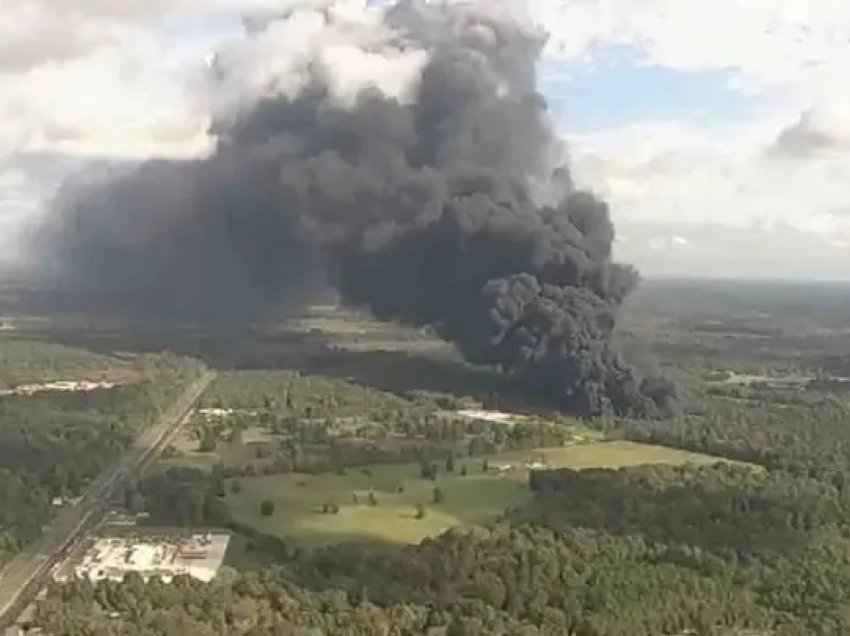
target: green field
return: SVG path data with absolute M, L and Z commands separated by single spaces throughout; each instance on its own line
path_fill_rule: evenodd
M 718 458 L 667 448 L 619 441 L 585 444 L 535 451 L 512 452 L 486 458 L 492 471 L 484 473 L 482 458 L 456 460 L 453 474 L 446 473 L 442 462 L 438 464 L 440 472 L 436 481 L 421 478 L 419 464 L 394 464 L 370 467 L 371 476 L 358 469 L 349 469 L 345 475 L 329 474 L 316 475 L 288 474 L 240 479 L 242 492 L 227 496 L 229 509 L 237 521 L 254 527 L 265 533 L 291 539 L 302 545 L 312 547 L 347 541 L 394 543 L 416 543 L 429 536 L 435 536 L 454 526 L 493 521 L 508 508 L 526 502 L 532 494 L 527 486 L 528 472 L 524 463 L 542 455 L 551 468 L 566 467 L 575 469 L 614 468 L 650 464 L 718 463 Z M 263 500 L 273 500 L 276 509 L 271 517 L 263 517 L 258 510 Z M 339 515 L 322 514 L 322 506 L 334 502 L 339 508 Z M 504 474 L 496 474 L 495 466 L 510 464 L 516 468 Z M 441 503 L 433 504 L 434 488 L 439 488 L 444 496 Z M 427 510 L 424 518 L 416 518 L 416 504 L 423 504 Z M 371 491 L 379 504 L 370 507 L 367 502 Z M 461 476 L 462 467 L 467 467 L 467 476 Z M 361 503 L 352 502 L 355 494 Z

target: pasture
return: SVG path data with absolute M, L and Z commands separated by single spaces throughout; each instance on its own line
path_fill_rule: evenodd
M 389 543 L 416 543 L 427 537 L 435 536 L 452 527 L 494 521 L 508 508 L 525 503 L 533 495 L 527 485 L 529 472 L 526 463 L 537 462 L 552 468 L 616 468 L 652 464 L 714 464 L 718 458 L 662 447 L 617 441 L 582 444 L 532 451 L 515 451 L 487 457 L 455 459 L 453 472 L 447 472 L 445 462 L 434 462 L 438 469 L 437 479 L 422 478 L 422 466 L 416 463 L 377 465 L 364 469 L 348 469 L 345 474 L 328 473 L 317 475 L 293 473 L 239 479 L 241 492 L 227 494 L 228 508 L 235 519 L 264 533 L 292 540 L 301 546 L 314 547 L 342 542 Z M 274 513 L 264 517 L 260 511 L 262 501 L 274 502 Z M 329 506 L 339 508 L 336 514 L 322 511 Z M 485 458 L 489 469 L 483 471 Z M 435 502 L 435 488 L 439 494 Z

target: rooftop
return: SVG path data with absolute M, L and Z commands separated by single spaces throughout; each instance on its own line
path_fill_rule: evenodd
M 204 581 L 213 579 L 221 566 L 231 537 L 226 534 L 208 534 L 176 538 L 162 537 L 136 538 L 114 537 L 98 539 L 75 567 L 76 575 L 94 582 L 105 579 L 122 580 L 127 573 L 136 572 L 146 579 L 158 575 L 164 582 L 170 582 L 174 576 L 185 575 Z

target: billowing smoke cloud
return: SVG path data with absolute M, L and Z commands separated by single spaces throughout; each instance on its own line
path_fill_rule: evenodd
M 248 40 L 222 51 L 214 63 L 217 149 L 212 157 L 192 163 L 152 163 L 101 183 L 75 184 L 60 195 L 47 243 L 77 292 L 169 313 L 198 317 L 249 316 L 269 302 L 294 298 L 326 275 L 347 301 L 368 307 L 380 317 L 434 327 L 471 361 L 497 365 L 537 391 L 578 412 L 650 413 L 669 407 L 673 391 L 667 382 L 639 376 L 610 345 L 619 306 L 639 280 L 634 269 L 612 262 L 613 227 L 605 203 L 573 189 L 563 147 L 552 128 L 544 100 L 536 91 L 535 67 L 545 39 L 502 3 L 403 3 L 385 11 L 363 11 L 349 3 L 313 1 L 274 19 L 251 21 Z

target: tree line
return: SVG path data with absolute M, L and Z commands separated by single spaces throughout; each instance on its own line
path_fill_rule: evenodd
M 0 535 L 0 563 L 40 535 L 42 527 L 51 519 L 54 508 L 53 502 L 64 503 L 81 495 L 87 485 L 124 451 L 140 430 L 154 421 L 198 370 L 193 364 L 164 360 L 158 372 L 133 384 L 91 392 L 71 394 L 39 394 L 32 396 L 0 396 Z

